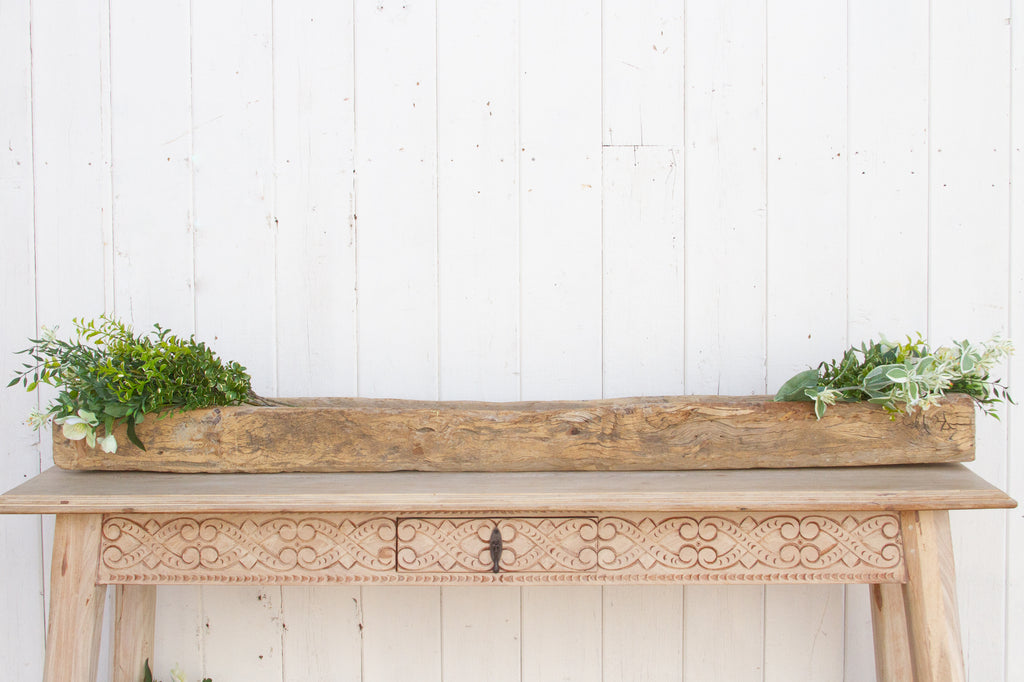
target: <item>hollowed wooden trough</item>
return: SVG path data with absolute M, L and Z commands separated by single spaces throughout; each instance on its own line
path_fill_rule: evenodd
M 136 429 L 147 450 L 133 447 L 120 426 L 117 454 L 107 454 L 80 441 L 70 442 L 55 428 L 53 453 L 56 464 L 69 469 L 193 472 L 490 471 L 665 470 L 810 467 L 965 461 L 974 456 L 974 405 L 969 397 L 951 394 L 939 406 L 913 415 L 901 414 L 894 420 L 878 406 L 860 403 L 834 405 L 820 421 L 815 420 L 811 403 L 773 402 L 770 397 L 682 396 L 577 401 L 496 403 L 337 398 L 281 399 L 290 406 L 235 406 L 198 410 L 160 419 L 150 417 Z

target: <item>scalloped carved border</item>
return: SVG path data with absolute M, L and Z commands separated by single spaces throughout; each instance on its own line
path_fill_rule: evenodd
M 105 516 L 100 556 L 100 583 L 253 583 L 276 584 L 361 583 L 396 584 L 789 583 L 820 582 L 873 583 L 906 581 L 899 515 L 893 512 L 628 514 L 611 513 L 569 517 L 543 516 L 524 518 L 484 514 L 455 517 L 407 517 L 397 514 L 141 514 Z M 492 573 L 487 541 L 496 524 L 504 539 L 499 574 Z

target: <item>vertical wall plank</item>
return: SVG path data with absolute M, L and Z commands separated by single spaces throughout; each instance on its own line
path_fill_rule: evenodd
M 442 0 L 438 5 L 438 268 L 438 310 L 440 329 L 440 394 L 443 399 L 514 400 L 518 398 L 519 261 L 518 256 L 519 204 L 518 177 L 518 4 L 497 0 L 465 4 Z
M 361 601 L 359 587 L 322 586 L 304 587 L 290 586 L 282 588 L 283 682 L 361 682 Z
M 32 4 L 32 102 L 36 243 L 46 248 L 37 259 L 37 281 L 46 283 L 37 293 L 39 323 L 51 327 L 60 324 L 64 336 L 71 335 L 71 317 L 96 317 L 104 311 L 104 292 L 108 281 L 104 241 L 110 214 L 108 142 L 105 138 L 110 113 L 109 98 L 104 98 L 105 70 L 102 47 L 108 32 L 105 13 L 98 4 L 83 3 L 69 7 L 40 3 Z
M 638 3 L 627 0 L 604 0 L 602 8 L 603 142 L 607 145 L 652 145 L 680 147 L 683 140 L 683 56 L 683 3 L 672 0 Z
M 390 682 L 396 680 L 414 680 L 428 682 L 441 681 L 441 630 L 438 589 L 405 586 L 363 587 L 363 682 Z
M 179 333 L 190 334 L 194 328 L 191 146 L 190 33 L 189 3 L 182 0 L 151 7 L 123 0 L 112 0 L 110 12 L 111 74 L 112 166 L 114 229 L 114 308 L 119 317 L 133 322 L 139 332 L 156 322 Z
M 683 178 L 679 149 L 656 147 L 607 147 L 603 153 L 603 201 L 604 396 L 610 396 L 683 394 Z M 683 589 L 678 586 L 610 586 L 603 589 L 603 682 L 652 679 L 680 679 L 682 674 L 682 623 Z
M 519 218 L 518 164 L 518 4 L 495 0 L 467 4 L 441 0 L 437 6 L 438 232 L 439 397 L 443 399 L 512 400 L 519 399 L 518 348 L 519 337 L 518 242 Z M 442 587 L 441 612 L 442 679 L 446 682 L 467 682 L 485 679 L 500 682 L 519 682 L 521 653 L 521 590 L 517 587 Z
M 93 318 L 104 312 L 112 282 L 110 247 L 111 196 L 110 187 L 110 118 L 107 3 L 103 1 L 68 6 L 38 3 L 31 4 L 32 88 L 32 113 L 35 243 L 46 250 L 36 256 L 36 283 L 46 283 L 36 289 L 36 317 L 40 325 L 60 326 L 62 335 L 70 337 L 73 317 Z M 43 586 L 48 591 L 53 517 L 43 517 Z M 50 431 L 42 433 L 40 448 L 41 468 L 52 466 Z M 106 652 L 101 652 L 99 674 L 106 674 L 109 670 Z M 56 393 L 49 389 L 40 391 L 41 404 L 46 405 Z
M 603 346 L 604 396 L 609 397 L 640 395 L 677 395 L 684 393 L 684 353 L 683 170 L 680 150 L 676 148 L 646 147 L 609 147 L 604 150 L 603 187 Z
M 274 85 L 275 221 L 277 232 L 276 322 L 278 394 L 285 396 L 347 396 L 357 394 L 356 374 L 354 176 L 354 19 L 352 2 L 305 1 L 274 5 Z M 356 587 L 292 586 L 281 589 L 282 649 L 284 681 L 289 682 L 361 679 L 360 590 Z
M 895 6 L 882 0 L 849 3 L 849 329 L 851 344 L 886 334 L 897 340 L 901 335 L 927 332 L 928 241 L 928 187 L 929 11 L 927 3 L 905 3 Z M 899 267 L 886 267 L 886 254 L 900 254 Z
M 437 398 L 437 349 L 436 44 L 434 3 L 377 2 L 356 4 L 355 64 L 356 172 L 357 201 L 358 353 L 359 391 L 369 397 Z
M 1020 20 L 1021 3 L 1017 2 L 1012 5 L 1014 17 L 1011 28 L 1011 111 L 1010 226 L 1009 241 L 1010 247 L 1009 336 L 1017 342 L 1017 352 L 1010 360 L 1007 379 L 1011 387 L 1021 386 L 1024 381 L 1024 303 L 1024 240 L 1018 222 L 1024 218 L 1024 104 L 1024 22 Z M 1006 511 L 1007 561 L 1005 574 L 1007 614 L 1005 680 L 1013 680 L 1024 676 L 1024 649 L 1011 643 L 1024 642 L 1024 512 L 1019 508 Z M 1008 406 L 1007 477 L 1007 492 L 1016 499 L 1024 501 L 1024 464 L 1018 455 L 1024 442 L 1024 409 Z
M 767 3 L 768 170 L 767 311 L 767 388 L 771 393 L 795 372 L 842 352 L 846 339 L 847 143 L 846 13 L 844 4 L 825 4 L 807 1 Z
M 274 94 L 277 257 L 276 279 L 278 391 L 283 396 L 326 396 L 355 395 L 356 385 L 354 173 L 354 88 L 353 3 L 349 0 L 342 2 L 306 1 L 274 4 Z
M 203 589 L 202 594 L 205 666 L 203 674 L 215 680 L 243 679 L 258 682 L 278 682 L 282 681 L 281 588 L 272 586 L 236 586 L 219 585 Z
M 928 262 L 927 245 L 928 233 L 928 187 L 929 11 L 926 3 L 906 3 L 897 7 L 875 0 L 849 4 L 849 216 L 849 315 L 848 319 L 849 343 L 856 343 L 885 334 L 894 339 L 927 330 Z M 873 680 L 875 676 L 868 592 L 863 586 L 847 587 L 846 611 L 845 664 L 847 680 Z M 879 251 L 902 254 L 899 267 L 884 267 Z
M 602 682 L 642 682 L 646 680 L 683 680 L 683 589 L 678 586 L 666 585 L 650 586 L 607 586 L 603 588 L 604 598 L 603 605 Z
M 437 206 L 436 9 L 433 2 L 415 3 L 355 3 L 355 69 L 357 264 L 358 302 L 358 375 L 360 396 L 436 399 L 438 395 L 437 258 Z M 364 680 L 370 682 L 397 679 L 440 680 L 440 589 L 429 587 L 402 589 L 366 586 L 362 591 L 364 602 Z
M 68 324 L 72 315 L 95 315 L 102 312 L 105 277 L 103 240 L 110 213 L 109 178 L 104 133 L 108 126 L 109 100 L 104 100 L 102 50 L 107 30 L 99 3 L 68 8 L 42 4 L 32 5 L 32 86 L 37 242 L 48 246 L 45 257 L 39 259 L 39 277 L 49 283 L 38 295 L 45 325 Z
M 521 616 L 521 589 L 513 586 L 465 586 L 442 588 L 442 616 L 441 623 L 443 668 L 441 679 L 445 682 L 476 682 L 484 679 L 490 682 L 517 682 L 521 680 L 522 627 Z
M 521 131 L 520 161 L 521 233 L 521 387 L 523 399 L 600 398 L 602 390 L 601 359 L 601 7 L 589 2 L 546 3 L 541 0 L 523 0 L 520 11 Z M 523 588 L 523 682 L 601 679 L 601 588 Z
M 270 2 L 193 3 L 192 32 L 193 128 L 197 336 L 209 342 L 222 357 L 236 359 L 249 369 L 257 393 L 275 394 L 275 325 L 274 321 L 275 239 L 272 218 L 273 179 L 272 20 Z M 231 589 L 203 588 L 206 664 L 204 673 L 215 679 L 232 677 L 256 681 L 279 682 L 282 674 L 279 588 L 236 587 Z
M 523 641 L 522 682 L 598 682 L 602 680 L 602 639 L 601 634 L 602 608 L 601 587 L 577 586 L 572 588 L 545 586 L 523 588 Z
M 833 586 L 817 585 L 812 586 L 786 585 L 766 588 L 765 622 L 765 653 L 764 680 L 803 680 L 819 682 L 844 680 L 843 659 L 844 634 L 843 629 L 844 591 Z
M 0 290 L 0 307 L 4 312 L 4 323 L 0 329 L 0 376 L 8 380 L 21 365 L 23 356 L 13 354 L 28 345 L 28 338 L 36 335 L 35 302 L 35 249 L 34 238 L 30 20 L 29 1 L 0 4 L 0 90 L 0 121 L 4 122 L 6 144 L 0 145 L 0 211 L 5 252 L 0 268 L 4 270 L 4 285 Z M 0 519 L 0 575 L 6 576 L 0 598 L 0 657 L 12 679 L 41 679 L 44 645 L 41 527 L 39 516 L 7 516 Z M 0 391 L 0 431 L 4 434 L 0 451 L 0 488 L 6 490 L 39 473 L 39 436 L 23 423 L 32 408 L 38 407 L 38 397 L 18 387 Z
M 964 338 L 983 339 L 1008 327 L 1009 235 L 1009 163 L 1010 49 L 1009 2 L 991 2 L 968 9 L 956 3 L 935 2 L 931 11 L 931 126 L 929 334 L 934 343 Z M 958 596 L 965 661 L 969 679 L 1004 680 L 1005 641 L 1005 512 L 988 511 L 952 515 L 958 578 Z M 979 416 L 977 427 L 977 458 L 971 467 L 995 485 L 1005 485 L 1007 460 L 1005 424 Z
M 52 327 L 59 324 L 65 336 L 71 333 L 70 318 L 76 316 L 93 317 L 103 312 L 106 276 L 104 238 L 110 211 L 110 198 L 106 183 L 110 168 L 105 167 L 104 132 L 110 104 L 104 101 L 101 85 L 101 40 L 107 29 L 98 5 L 83 4 L 68 8 L 41 4 L 32 4 L 32 120 L 36 243 L 47 249 L 37 260 L 37 281 L 47 282 L 37 293 L 40 324 Z
M 686 146 L 683 157 L 686 167 L 686 376 L 688 393 L 727 394 L 765 393 L 765 344 L 766 156 L 765 21 L 764 7 L 725 3 L 695 3 L 687 7 L 687 74 Z
M 156 679 L 167 680 L 171 667 L 178 666 L 186 673 L 188 680 L 202 679 L 205 670 L 206 654 L 205 636 L 208 631 L 208 622 L 205 618 L 202 598 L 204 590 L 197 586 L 158 586 L 154 643 L 154 659 L 150 665 Z M 220 628 L 219 618 L 213 621 Z M 214 651 L 214 657 L 219 655 Z
M 599 7 L 590 2 L 547 3 L 542 0 L 524 0 L 521 7 L 521 250 L 522 390 L 524 399 L 595 398 L 601 395 L 601 23 Z
M 693 394 L 748 394 L 765 392 L 766 89 L 766 21 L 764 4 L 714 3 L 689 3 L 686 20 L 686 141 L 683 157 L 686 168 L 686 392 Z M 713 679 L 761 682 L 763 673 L 764 625 L 764 588 L 757 586 L 687 586 L 684 613 L 684 680 L 695 682 Z
M 222 356 L 239 361 L 249 369 L 257 393 L 274 394 L 274 317 L 275 237 L 272 220 L 273 169 L 272 50 L 271 4 L 266 1 L 193 4 L 192 35 L 193 130 L 197 333 Z
M 192 207 L 190 42 L 191 36 L 189 3 L 182 0 L 151 7 L 115 0 L 110 7 L 111 99 L 113 218 L 113 311 L 141 332 L 157 322 L 185 336 L 194 332 L 195 321 Z M 163 626 L 158 627 L 152 669 L 160 676 L 165 676 L 173 664 L 198 675 L 202 670 L 200 587 L 176 587 L 158 589 L 158 612 Z
M 845 4 L 768 2 L 767 9 L 767 126 L 768 156 L 767 197 L 769 210 L 767 228 L 767 388 L 771 393 L 794 372 L 840 353 L 846 344 L 847 236 L 847 29 Z M 777 680 L 840 680 L 843 675 L 843 586 L 768 588 L 765 597 L 765 682 Z
M 764 631 L 764 587 L 731 585 L 727 586 L 687 586 L 685 594 L 684 617 L 684 674 L 682 679 L 686 682 L 699 682 L 703 680 L 727 680 L 759 682 L 763 679 L 765 638 Z

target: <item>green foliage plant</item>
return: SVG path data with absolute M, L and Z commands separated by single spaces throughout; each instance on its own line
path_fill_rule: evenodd
M 112 454 L 118 449 L 113 427 L 124 422 L 129 440 L 139 448 L 146 449 L 134 431 L 147 415 L 158 413 L 161 418 L 182 410 L 243 403 L 267 404 L 251 390 L 251 380 L 244 367 L 236 362 L 222 362 L 210 348 L 193 337 L 183 338 L 156 324 L 149 333 L 136 334 L 129 325 L 108 316 L 94 320 L 74 319 L 75 336 L 67 341 L 57 338 L 55 331 L 44 327 L 40 339 L 30 339 L 31 346 L 19 352 L 29 358 L 7 386 L 22 383 L 30 392 L 43 383 L 58 388 L 58 396 L 44 411 L 34 410 L 27 421 L 37 430 L 52 418 L 70 440 L 85 440 L 88 445 Z
M 932 350 L 919 334 L 915 340 L 909 337 L 902 343 L 893 343 L 882 337 L 880 341 L 869 341 L 847 349 L 840 359 L 821 363 L 817 368 L 800 372 L 783 384 L 775 397 L 775 401 L 812 401 L 818 420 L 824 415 L 828 406 L 840 402 L 855 402 L 864 400 L 882 405 L 893 417 L 902 410 L 912 413 L 916 407 L 925 410 L 936 404 L 945 393 L 964 393 L 974 398 L 984 412 L 998 419 L 996 405 L 1004 401 L 1013 402 L 1005 386 L 991 376 L 991 371 L 1013 352 L 1012 343 L 997 336 L 984 343 L 975 343 L 965 340 Z

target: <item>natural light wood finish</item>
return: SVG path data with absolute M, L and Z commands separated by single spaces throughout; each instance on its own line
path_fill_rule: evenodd
M 965 679 L 956 592 L 954 561 L 948 513 L 944 511 L 921 511 L 902 513 L 908 581 L 903 587 L 907 615 L 908 633 L 916 682 L 960 682 Z
M 871 610 L 877 682 L 906 682 L 913 679 L 911 658 L 902 585 L 898 584 L 873 584 L 870 588 Z
M 62 515 L 57 516 L 54 536 L 51 575 L 50 612 L 47 635 L 44 679 L 48 682 L 94 682 L 96 677 L 106 586 L 97 584 L 97 559 L 99 555 L 101 516 L 97 514 Z
M 509 516 L 485 512 L 439 516 L 334 512 L 255 514 L 111 514 L 104 517 L 98 581 L 113 584 L 255 583 L 260 584 L 526 584 L 789 583 L 897 583 L 905 580 L 898 512 L 728 512 L 673 514 L 598 513 L 569 516 Z M 497 572 L 490 549 L 499 535 Z
M 1015 507 L 1016 502 L 957 463 L 858 468 L 665 472 L 459 473 L 200 475 L 47 471 L 0 497 L 0 513 L 58 512 L 45 682 L 93 682 L 105 584 L 132 586 L 119 588 L 114 649 L 116 682 L 132 682 L 144 658 L 152 655 L 154 584 L 211 584 L 570 584 L 871 582 L 879 680 L 906 680 L 910 660 L 916 682 L 964 679 L 947 508 Z
M 123 427 L 117 432 L 119 447 L 116 457 L 54 432 L 53 454 L 56 464 L 68 469 L 210 472 L 482 471 L 672 470 L 819 467 L 962 461 L 974 458 L 974 405 L 968 396 L 952 394 L 927 411 L 892 418 L 877 405 L 850 403 L 833 405 L 819 422 L 809 402 L 774 402 L 770 396 L 695 396 L 627 398 L 591 401 L 495 403 L 418 401 L 353 398 L 281 398 L 288 406 L 233 406 L 191 411 L 165 419 L 148 418 L 136 431 L 148 448 L 143 451 L 129 444 Z
M 156 587 L 149 585 L 117 585 L 115 595 L 114 657 L 113 682 L 138 682 L 143 679 L 145 661 L 153 663 L 156 602 Z
M 959 463 L 852 468 L 662 472 L 439 473 L 409 472 L 366 474 L 186 474 L 71 472 L 52 468 L 0 497 L 0 513 L 116 512 L 130 510 L 142 512 L 407 511 L 451 511 L 501 509 L 505 511 L 552 511 L 610 510 L 633 511 L 724 511 L 747 509 L 767 511 L 971 509 L 1013 507 L 1013 500 Z

